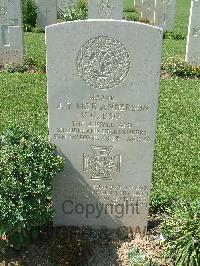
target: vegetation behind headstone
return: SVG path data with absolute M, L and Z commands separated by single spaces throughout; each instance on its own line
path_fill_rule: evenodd
M 36 26 L 37 11 L 36 4 L 33 0 L 22 0 L 22 6 L 23 18 L 24 30 L 27 31 L 31 31 L 32 28 Z
M 60 18 L 66 21 L 82 20 L 87 19 L 88 15 L 87 3 L 84 1 L 79 0 L 76 6 L 71 5 L 73 6 L 66 7 L 66 9 L 65 11 L 59 10 L 59 18 Z

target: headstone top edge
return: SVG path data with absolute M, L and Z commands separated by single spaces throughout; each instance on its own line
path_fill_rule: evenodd
M 122 20 L 108 19 L 89 19 L 85 20 L 80 20 L 64 22 L 50 25 L 45 27 L 46 30 L 50 30 L 55 28 L 59 28 L 61 26 L 80 24 L 80 23 L 85 24 L 97 22 L 106 23 L 110 23 L 120 24 L 118 23 L 129 25 L 127 24 L 133 25 L 137 25 L 139 26 L 148 28 L 154 30 L 161 31 L 159 32 L 163 33 L 163 29 L 160 27 L 147 24 L 138 22 Z
M 11 25 L 6 26 L 9 28 L 23 28 L 19 25 L 12 25 L 14 26 Z M 0 27 L 4 26 L 5 25 L 0 25 Z

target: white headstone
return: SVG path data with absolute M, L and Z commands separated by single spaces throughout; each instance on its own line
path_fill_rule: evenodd
M 155 6 L 155 0 L 142 0 L 142 3 L 141 16 L 143 19 L 147 19 L 151 22 L 154 22 Z
M 53 222 L 57 225 L 90 226 L 96 228 L 105 227 L 115 229 L 125 226 L 133 231 L 146 228 L 147 224 L 155 136 L 157 105 L 158 101 L 162 39 L 162 30 L 152 26 L 139 23 L 115 20 L 85 20 L 54 25 L 46 28 L 47 62 L 49 123 L 50 142 L 56 145 L 58 152 L 66 158 L 65 171 L 53 180 L 53 203 L 55 211 Z M 73 38 L 75 32 L 79 39 Z
M 0 64 L 21 63 L 23 63 L 24 46 L 23 37 L 22 22 L 21 5 L 21 1 L 19 0 L 0 0 Z
M 168 1 L 166 9 L 167 9 L 166 15 L 165 18 L 165 29 L 170 31 L 174 29 L 175 20 L 176 8 L 176 0 L 172 0 Z
M 91 19 L 117 19 L 121 20 L 123 16 L 123 1 L 121 0 L 89 0 L 88 5 L 88 18 Z
M 135 9 L 138 13 L 141 18 L 142 4 L 142 0 L 134 0 L 134 7 Z
M 57 0 L 57 5 L 58 9 L 61 9 L 62 11 L 66 11 L 66 9 L 70 6 L 76 6 L 77 4 L 77 0 Z
M 37 27 L 40 28 L 44 29 L 45 27 L 49 25 L 56 24 L 57 22 L 57 1 L 55 0 L 37 0 Z
M 190 14 L 188 32 L 187 42 L 186 55 L 186 61 L 196 66 L 200 66 L 200 1 L 192 1 L 191 4 Z
M 176 0 L 156 0 L 156 4 L 155 19 L 155 25 L 160 27 L 164 29 L 165 30 L 173 30 L 174 26 L 175 18 L 176 4 Z

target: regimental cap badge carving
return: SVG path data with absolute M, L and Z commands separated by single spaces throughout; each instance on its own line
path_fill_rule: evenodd
M 93 155 L 91 155 L 83 154 L 83 172 L 87 172 L 91 171 L 92 173 L 91 179 L 112 179 L 111 174 L 114 173 L 120 173 L 121 157 L 121 155 L 116 155 L 112 156 L 111 153 L 113 149 L 113 147 L 109 146 L 91 146 L 92 152 L 93 150 Z
M 121 84 L 127 76 L 129 72 L 130 66 L 130 58 L 128 53 L 125 47 L 122 43 L 115 39 L 111 37 L 103 36 L 98 36 L 88 41 L 83 45 L 78 54 L 77 61 L 77 68 L 79 76 L 90 86 L 96 89 L 110 89 L 115 87 Z
M 100 14 L 105 14 L 103 15 L 107 16 L 111 14 L 114 7 L 112 1 L 110 0 L 99 0 L 97 5 L 97 9 Z

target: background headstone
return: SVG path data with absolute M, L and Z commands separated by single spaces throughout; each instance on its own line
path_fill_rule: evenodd
M 44 29 L 45 27 L 49 25 L 56 24 L 57 22 L 57 1 L 55 0 L 37 0 L 37 27 L 40 28 Z
M 19 0 L 0 0 L 0 21 L 1 25 L 6 23 L 7 25 L 12 26 L 22 26 L 22 16 L 21 5 L 21 1 Z
M 174 26 L 175 17 L 176 5 L 176 0 L 156 0 L 155 20 L 155 25 L 160 27 L 164 29 L 165 30 L 173 30 Z
M 141 16 L 143 19 L 147 19 L 151 22 L 154 22 L 155 6 L 155 0 L 142 0 L 142 3 Z
M 170 31 L 174 29 L 175 20 L 176 6 L 176 0 L 168 0 L 166 8 L 167 10 L 165 18 L 165 29 Z
M 62 11 L 66 11 L 66 8 L 70 6 L 76 6 L 77 4 L 77 0 L 57 0 L 57 5 L 58 9 L 61 9 Z
M 116 19 L 121 20 L 123 17 L 123 1 L 121 0 L 89 0 L 88 3 L 88 18 L 91 19 Z
M 55 225 L 90 226 L 97 229 L 104 226 L 108 228 L 131 227 L 133 232 L 139 227 L 142 231 L 147 224 L 155 135 L 157 106 L 159 90 L 160 68 L 162 40 L 162 30 L 152 26 L 138 23 L 114 20 L 88 20 L 54 25 L 46 28 L 47 62 L 49 123 L 50 142 L 56 145 L 58 152 L 64 156 L 66 160 L 65 171 L 53 179 L 53 203 L 55 211 L 54 220 Z M 79 38 L 73 38 L 74 31 Z
M 19 63 L 23 63 L 24 45 L 23 39 L 22 20 L 21 5 L 21 1 L 19 0 L 0 0 L 0 64 Z
M 142 3 L 143 5 L 142 0 L 134 0 L 134 7 L 138 13 L 141 18 L 142 5 Z
M 186 61 L 196 66 L 200 66 L 200 1 L 192 1 L 191 4 L 190 15 L 189 22 L 188 35 L 187 40 L 186 57 Z

